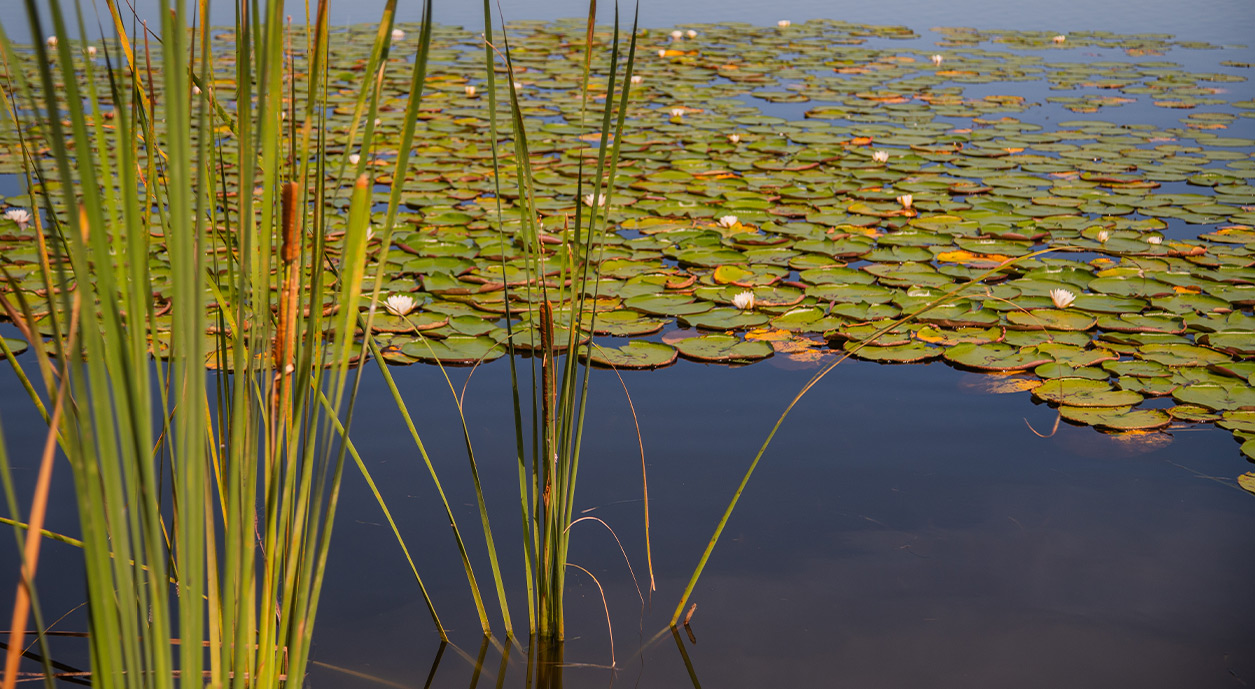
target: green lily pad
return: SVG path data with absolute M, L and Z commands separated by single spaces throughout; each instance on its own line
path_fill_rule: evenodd
M 772 355 L 774 350 L 769 343 L 760 341 L 745 341 L 731 335 L 721 334 L 712 334 L 679 340 L 673 344 L 682 356 L 693 360 L 705 362 L 748 362 L 766 358 Z
M 690 295 L 671 293 L 659 293 L 655 294 L 645 294 L 627 298 L 623 303 L 625 307 L 653 315 L 663 315 L 667 316 L 688 315 L 709 311 L 715 305 L 710 302 L 704 301 L 697 301 Z
M 1038 330 L 1084 331 L 1094 327 L 1097 322 L 1096 317 L 1076 311 L 1063 309 L 1031 309 L 1027 311 L 1012 311 L 1007 313 L 1007 322 L 1021 329 Z
M 1210 422 L 1215 421 L 1221 418 L 1219 414 L 1207 408 L 1196 405 L 1178 405 L 1165 410 L 1175 419 L 1188 422 Z
M 1206 384 L 1197 384 L 1182 386 L 1173 392 L 1173 398 L 1182 403 L 1199 405 L 1215 410 L 1255 410 L 1255 389 L 1244 383 L 1235 382 L 1231 384 L 1226 385 Z
M 1128 406 L 1110 407 L 1091 407 L 1060 405 L 1059 412 L 1064 419 L 1072 422 L 1117 431 L 1152 430 L 1168 426 L 1172 421 L 1172 417 L 1166 412 L 1156 409 L 1142 409 L 1134 410 Z
M 680 315 L 678 319 L 682 325 L 709 330 L 734 330 L 751 328 L 760 326 L 768 322 L 769 317 L 761 313 L 733 308 L 725 308 L 719 307 L 698 314 Z
M 491 337 L 467 335 L 452 335 L 443 339 L 426 338 L 404 344 L 401 348 L 402 353 L 422 361 L 435 362 L 457 365 L 471 365 L 484 361 L 490 361 L 503 356 L 506 352 L 505 347 Z
M 1175 343 L 1167 344 L 1148 344 L 1140 348 L 1137 353 L 1138 357 L 1147 360 L 1157 362 L 1170 367 L 1189 366 L 1205 366 L 1209 364 L 1219 364 L 1229 362 L 1230 358 L 1226 354 L 1210 349 L 1194 345 Z
M 1238 485 L 1249 492 L 1255 494 L 1255 473 L 1251 472 L 1247 472 L 1237 477 Z M 1240 450 L 1249 458 L 1255 459 L 1255 440 L 1251 440 L 1244 443 Z
M 624 369 L 655 369 L 673 364 L 677 357 L 677 349 L 666 344 L 641 340 L 634 340 L 621 347 L 611 347 L 595 346 L 592 351 L 591 358 L 592 363 L 603 366 Z
M 1089 366 L 1083 366 L 1079 367 L 1057 362 L 1051 362 L 1035 367 L 1034 373 L 1044 379 L 1069 377 L 1086 378 L 1094 380 L 1107 380 L 1109 376 L 1107 372 L 1101 369 Z
M 1042 354 L 1034 349 L 1023 349 L 1000 343 L 990 344 L 959 344 L 945 350 L 943 356 L 947 361 L 969 368 L 988 371 L 1015 371 L 1032 369 L 1042 364 L 1050 362 L 1051 358 Z
M 887 346 L 868 345 L 860 347 L 860 343 L 856 341 L 845 342 L 844 348 L 858 358 L 873 361 L 899 363 L 913 363 L 938 358 L 942 353 L 941 349 L 919 342 Z
M 616 310 L 597 314 L 596 318 L 592 323 L 594 333 L 600 335 L 625 336 L 637 336 L 657 333 L 669 322 L 663 319 L 645 317 L 636 312 L 628 310 Z
M 28 349 L 28 343 L 23 340 L 12 338 L 6 338 L 3 338 L 5 346 L 15 355 L 20 354 Z
M 1124 390 L 1114 390 L 1106 381 L 1083 378 L 1059 378 L 1048 380 L 1032 390 L 1032 394 L 1039 399 L 1073 407 L 1119 407 L 1136 405 L 1142 401 L 1142 396 L 1135 392 Z

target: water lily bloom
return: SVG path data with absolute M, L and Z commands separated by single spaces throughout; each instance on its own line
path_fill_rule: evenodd
M 584 205 L 591 207 L 595 205 L 599 207 L 604 207 L 606 204 L 606 197 L 603 195 L 590 193 L 583 196 L 582 199 Z
M 475 85 L 467 85 L 464 87 L 465 95 L 468 97 L 475 97 L 477 91 Z
M 1151 235 L 1146 238 L 1146 241 L 1150 244 L 1154 245 L 1158 245 L 1162 243 L 1163 239 L 1161 236 L 1155 235 Z
M 659 49 L 658 52 L 658 56 L 661 58 L 665 58 L 667 53 L 668 52 L 664 49 Z
M 682 31 L 677 29 L 672 31 L 670 35 L 672 39 L 677 41 L 682 39 L 684 35 Z
M 93 45 L 89 45 L 86 49 L 86 53 L 89 58 L 94 58 L 97 54 L 97 48 Z
M 643 76 L 639 75 L 634 75 L 630 78 L 630 82 L 635 85 L 638 85 L 644 82 Z
M 678 108 L 672 108 L 669 112 L 672 117 L 683 117 L 686 112 L 684 108 L 676 107 Z
M 53 35 L 46 38 L 46 45 L 50 48 L 56 48 L 58 44 L 58 40 L 57 36 Z
M 886 151 L 875 151 L 872 155 L 873 160 L 877 162 L 882 164 L 887 162 L 889 158 L 889 153 Z
M 732 300 L 734 306 L 739 309 L 744 310 L 753 310 L 755 301 L 754 293 L 748 289 L 735 295 Z
M 361 159 L 360 155 L 356 153 L 349 154 L 348 161 L 353 165 L 357 165 Z
M 30 212 L 25 209 L 19 208 L 5 210 L 4 217 L 14 222 L 18 225 L 20 229 L 24 229 L 32 218 Z
M 791 21 L 786 19 L 777 21 L 777 26 L 781 28 L 786 28 L 791 25 Z
M 1097 233 L 1097 237 L 1098 241 L 1103 243 L 1107 242 L 1110 237 L 1110 232 L 1106 230 L 1102 230 Z
M 391 36 L 392 40 L 397 41 L 404 39 L 405 35 L 404 31 L 398 28 L 392 29 Z
M 1053 42 L 1057 44 L 1063 44 L 1066 40 L 1066 35 L 1057 35 L 1052 38 Z
M 730 143 L 734 144 L 738 144 L 741 140 L 741 136 L 736 133 L 727 135 L 727 139 Z
M 733 215 L 726 215 L 718 218 L 717 222 L 721 226 L 727 228 L 734 227 L 738 222 L 737 216 Z
M 897 202 L 902 205 L 903 209 L 908 210 L 912 208 L 913 202 L 913 194 L 904 194 L 896 197 Z
M 691 39 L 696 38 L 697 34 L 698 33 L 694 30 L 690 29 L 691 30 L 687 30 L 686 34 L 685 34 L 687 38 Z
M 387 298 L 384 305 L 386 310 L 391 314 L 398 317 L 403 317 L 413 311 L 417 304 L 414 298 L 408 295 L 402 294 L 393 294 Z
M 941 65 L 943 61 L 943 56 L 939 54 L 935 54 L 930 57 L 933 64 L 937 66 Z
M 1053 303 L 1056 307 L 1061 309 L 1066 308 L 1074 302 L 1076 295 L 1068 290 L 1060 288 L 1050 290 L 1050 296 Z

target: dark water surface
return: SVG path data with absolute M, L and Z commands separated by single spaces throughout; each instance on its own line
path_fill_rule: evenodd
M 887 367 L 852 360 L 838 368 L 798 406 L 767 453 L 695 592 L 694 643 L 683 641 L 696 677 L 704 687 L 1240 687 L 1255 684 L 1255 500 L 1230 481 L 1247 468 L 1228 432 L 1209 428 L 1151 435 L 1159 444 L 1140 444 L 1063 423 L 1050 439 L 1032 433 L 1050 431 L 1057 413 L 1024 394 L 990 394 L 980 385 L 987 378 L 937 364 Z M 691 687 L 694 683 L 670 633 L 656 641 L 736 484 L 778 415 L 810 375 L 779 357 L 745 368 L 684 363 L 662 371 L 623 374 L 636 408 L 647 461 L 656 591 L 644 608 L 614 538 L 596 521 L 576 524 L 570 560 L 592 571 L 606 590 L 617 669 L 569 667 L 566 686 Z M 395 686 L 488 687 L 499 683 L 500 649 L 489 647 L 482 675 L 472 671 L 481 639 L 467 587 L 438 499 L 405 428 L 372 366 L 354 425 L 354 439 L 379 483 L 457 648 L 440 649 L 409 567 L 360 475 L 348 472 L 315 643 L 309 687 L 375 687 L 363 674 Z M 927 29 L 935 25 L 1163 33 L 1218 43 L 1250 42 L 1255 34 L 1255 4 L 1249 0 L 1127 3 L 1097 2 L 832 3 L 668 2 L 642 2 L 642 25 L 734 20 L 764 24 L 822 16 Z M 646 587 L 640 452 L 631 412 L 614 373 L 595 371 L 577 505 L 615 529 L 642 587 Z M 466 394 L 468 414 L 517 627 L 526 628 L 508 370 L 502 361 L 476 370 Z M 441 476 L 469 544 L 490 612 L 495 605 L 454 404 L 438 368 L 392 368 Z M 568 663 L 608 666 L 613 656 L 598 586 L 581 572 L 568 577 Z M 44 433 L 8 367 L 0 370 L 0 414 L 23 495 L 28 495 Z M 65 545 L 46 545 L 39 579 L 46 618 L 55 620 L 83 600 L 77 552 Z M 77 534 L 68 469 L 60 465 L 48 529 Z M 581 14 L 583 2 L 504 3 L 507 17 L 546 18 Z M 437 3 L 440 22 L 475 25 L 479 3 Z M 379 2 L 334 2 L 339 21 L 374 21 Z M 1166 61 L 1250 59 L 1249 50 L 1173 51 Z M 511 651 L 504 686 L 522 685 L 527 653 Z M 0 14 L 5 30 L 21 38 L 20 3 L 3 2 Z M 4 555 L 0 586 L 12 591 L 13 557 Z M 1144 113 L 1129 110 L 1094 117 L 1145 122 Z M 1250 119 L 1235 123 L 1234 136 L 1250 136 Z M 417 20 L 417 3 L 405 3 L 403 20 Z M 81 610 L 62 627 L 85 628 Z M 468 371 L 452 369 L 459 389 Z M 71 644 L 65 660 L 82 661 Z
M 703 686 L 1083 686 L 1228 687 L 1255 680 L 1252 572 L 1255 562 L 1250 533 L 1255 502 L 1239 489 L 1210 479 L 1241 463 L 1230 435 L 1212 430 L 1177 433 L 1161 448 L 1134 447 L 1089 429 L 1063 425 L 1050 440 L 1034 436 L 1025 421 L 1046 432 L 1055 414 L 1022 394 L 993 395 L 969 389 L 983 377 L 938 365 L 893 367 L 853 362 L 838 367 L 791 416 L 760 467 L 694 595 L 696 644 L 687 648 Z M 641 643 L 662 628 L 723 507 L 775 417 L 809 374 L 768 363 L 737 369 L 682 363 L 672 369 L 624 376 L 637 408 L 648 461 L 654 554 L 659 589 L 644 616 L 617 546 L 599 525 L 578 523 L 570 559 L 594 572 L 608 592 L 616 644 L 617 682 L 650 687 L 692 686 L 671 636 L 639 655 Z M 367 493 L 350 480 L 314 658 L 419 686 L 438 646 L 410 573 Z M 425 576 L 456 639 L 476 655 L 477 625 L 453 546 L 397 416 L 383 404 L 357 427 L 372 465 Z M 630 412 L 614 374 L 597 372 L 578 503 L 616 529 L 640 578 L 644 575 L 639 456 Z M 467 405 L 492 508 L 496 508 L 495 535 L 512 570 L 511 544 L 517 544 L 516 490 L 505 366 L 491 366 L 474 374 Z M 449 401 L 440 399 L 438 372 L 424 366 L 395 370 L 408 396 L 431 408 L 426 439 L 458 497 L 451 496 L 466 532 L 477 520 Z M 573 572 L 568 593 L 568 662 L 609 664 L 609 646 L 600 596 L 591 580 Z M 472 677 L 469 662 L 446 652 L 433 686 L 465 686 Z M 600 686 L 610 681 L 609 671 L 573 667 L 567 676 L 570 686 Z M 356 686 L 361 680 L 319 671 L 313 686 Z M 492 677 L 501 656 L 493 648 L 485 673 Z

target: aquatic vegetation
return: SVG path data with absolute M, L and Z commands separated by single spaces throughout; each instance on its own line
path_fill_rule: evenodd
M 891 43 L 918 36 L 909 28 L 781 20 L 775 28 L 716 25 L 639 33 L 643 57 L 626 74 L 588 59 L 593 48 L 616 50 L 620 32 L 571 22 L 510 24 L 507 77 L 484 71 L 483 45 L 472 34 L 444 27 L 344 28 L 328 32 L 326 117 L 300 134 L 325 141 L 326 160 L 346 161 L 356 174 L 296 156 L 286 164 L 310 172 L 322 194 L 308 196 L 329 265 L 342 267 L 351 254 L 346 211 L 357 194 L 374 206 L 365 221 L 382 235 L 360 247 L 379 270 L 362 276 L 359 288 L 385 307 L 358 313 L 328 290 L 290 291 L 292 313 L 358 318 L 351 324 L 306 331 L 302 346 L 359 331 L 377 364 L 475 365 L 530 352 L 539 422 L 529 450 L 519 421 L 520 508 L 527 531 L 530 630 L 561 639 L 561 600 L 582 414 L 580 365 L 649 369 L 687 360 L 742 365 L 780 355 L 823 366 L 841 355 L 894 364 L 940 360 L 963 369 L 1031 376 L 1031 398 L 1056 406 L 1062 419 L 1115 433 L 1212 423 L 1233 433 L 1246 457 L 1255 457 L 1255 360 L 1255 185 L 1255 141 L 1223 131 L 1246 126 L 1254 104 L 1222 88 L 1247 79 L 1235 65 L 1196 75 L 1144 55 L 1206 47 L 1159 36 L 938 29 L 946 56 Z M 49 227 L 74 227 L 78 198 L 64 193 L 68 170 L 48 165 L 33 190 L 54 195 L 37 223 L 18 221 L 18 198 L 0 225 L 7 293 L 26 301 L 32 341 L 63 342 L 71 309 L 47 276 L 74 266 L 70 254 L 39 250 L 40 241 L 68 241 Z M 129 310 L 150 315 L 137 352 L 175 361 L 191 344 L 177 316 L 163 309 L 185 285 L 163 219 L 142 218 L 135 234 L 159 240 L 140 247 L 153 299 Z M 250 94 L 239 76 L 238 29 L 204 32 L 215 59 L 189 88 L 164 68 L 151 74 L 155 85 L 214 95 L 203 116 L 238 136 L 247 123 L 226 105 Z M 214 294 L 194 332 L 212 344 L 228 333 L 232 347 L 201 359 L 216 370 L 256 373 L 261 334 L 232 312 L 229 291 Z M 103 134 L 129 103 L 101 91 L 98 108 L 64 137 L 65 145 L 117 152 L 132 142 Z M 228 171 L 205 205 L 256 198 L 249 158 L 227 146 L 214 164 Z M 0 173 L 25 172 L 21 151 L 53 149 L 54 127 L 0 131 Z M 405 40 L 406 31 L 432 31 L 423 81 L 395 77 L 405 58 L 380 50 L 381 39 Z M 1090 116 L 1137 103 L 1156 115 L 1156 123 L 1106 122 Z M 1122 51 L 1122 61 L 1051 61 L 1069 50 Z M 13 50 L 10 63 L 36 80 L 40 52 Z M 151 180 L 172 174 L 142 147 L 132 154 Z M 237 212 L 210 219 L 214 237 L 254 215 Z M 103 70 L 62 53 L 62 65 L 82 79 Z M 259 213 L 272 225 L 279 204 L 271 189 Z M 467 572 L 485 632 L 487 616 L 467 559 Z M 284 108 L 275 106 L 272 135 L 283 131 Z M 207 148 L 219 140 L 203 129 L 193 144 Z M 512 129 L 497 132 L 498 99 Z M 418 86 L 427 88 L 422 108 L 409 108 Z M 229 256 L 231 243 L 223 239 L 210 256 Z M 156 141 L 171 123 L 148 122 Z M 494 561 L 502 616 L 511 627 Z M 586 115 L 603 98 L 601 117 Z
M 270 3 L 264 16 L 242 16 L 236 28 L 249 42 L 213 46 L 203 21 L 195 32 L 181 5 L 161 14 L 161 89 L 145 78 L 115 4 L 110 17 L 123 40 L 108 44 L 108 70 L 84 63 L 69 39 L 35 45 L 31 71 L 8 70 L 2 105 L 16 165 L 33 183 L 26 198 L 40 213 L 6 215 L 3 232 L 23 238 L 24 254 L 1 262 L 0 307 L 30 346 L 16 347 L 3 338 L 3 354 L 49 428 L 40 468 L 48 476 L 59 449 L 72 472 L 81 539 L 49 535 L 82 548 L 92 684 L 121 687 L 226 686 L 280 687 L 305 676 L 352 423 L 364 344 L 354 337 L 362 303 L 376 303 L 379 288 L 363 288 L 370 237 L 370 176 L 349 173 L 333 233 L 326 220 L 328 141 L 313 131 L 325 129 L 328 28 L 326 2 L 308 30 L 286 35 L 282 3 Z M 50 482 L 40 481 L 24 534 L 7 456 L 0 447 L 0 476 L 24 559 L 3 683 L 13 687 L 30 620 L 48 683 L 55 675 L 34 579 Z M 210 64 L 229 55 L 235 65 L 230 114 L 218 99 Z M 290 69 L 286 51 L 300 41 L 309 63 L 299 74 Z M 386 50 L 391 6 L 373 48 L 377 57 Z M 60 2 L 48 9 L 58 34 L 67 35 Z M 17 50 L 0 31 L 5 65 L 17 64 Z M 421 88 L 426 36 L 411 67 Z M 363 106 L 379 104 L 368 83 L 360 93 Z M 257 164 L 224 166 L 225 157 Z M 401 154 L 393 174 L 408 169 Z M 165 97 L 170 92 L 210 98 Z M 31 350 L 25 366 L 15 356 Z
M 642 337 L 668 324 L 744 332 L 761 324 L 728 321 L 721 312 L 743 288 L 752 290 L 770 324 L 840 348 L 859 340 L 860 328 L 894 316 L 926 296 L 1009 259 L 1043 247 L 1067 247 L 1067 251 L 1004 269 L 980 289 L 920 319 L 941 337 L 859 350 L 871 360 L 962 360 L 943 351 L 966 337 L 954 328 L 998 328 L 994 340 L 1022 349 L 1061 340 L 1138 359 L 1140 345 L 1155 342 L 1233 341 L 1207 330 L 1240 333 L 1252 302 L 1249 248 L 1255 222 L 1249 139 L 1222 134 L 1250 106 L 1216 87 L 1245 79 L 1237 66 L 1191 75 L 1162 62 L 1138 62 L 1141 52 L 1207 47 L 1154 37 L 1076 31 L 1056 45 L 1050 33 L 938 29 L 950 54 L 943 69 L 926 68 L 937 54 L 866 44 L 915 35 L 906 29 L 813 21 L 773 30 L 709 25 L 700 43 L 662 33 L 664 60 L 640 63 L 631 78 L 642 85 L 627 105 L 619 189 L 608 219 L 615 232 L 599 239 L 598 316 L 592 337 Z M 507 339 L 504 318 L 521 319 L 520 295 L 505 288 L 525 284 L 518 245 L 498 237 L 495 227 L 520 228 L 526 204 L 508 187 L 499 197 L 483 141 L 487 120 L 482 71 L 464 33 L 435 28 L 428 105 L 416 125 L 416 168 L 404 182 L 394 241 L 386 256 L 385 290 L 413 294 L 433 348 L 382 319 L 375 334 L 389 362 L 473 362 Z M 579 60 L 542 61 L 582 27 L 524 21 L 515 54 L 531 87 L 517 93 L 521 125 L 527 133 L 542 243 L 571 224 L 577 206 L 604 202 L 574 188 L 581 164 L 595 154 L 579 125 Z M 1126 102 L 1194 110 L 1177 127 L 1037 117 L 1034 112 L 1093 112 Z M 373 149 L 349 161 L 387 162 L 402 121 L 388 99 L 402 97 L 402 84 L 386 80 Z M 1125 49 L 1126 62 L 1050 62 L 1018 51 Z M 360 29 L 346 28 L 329 37 L 336 64 L 361 64 Z M 1071 309 L 1089 313 L 1089 319 L 1043 320 L 1051 289 L 1064 288 L 1078 295 Z M 30 256 L 30 233 L 9 238 L 6 256 L 20 275 Z M 795 107 L 800 120 L 763 113 L 738 98 Z M 350 102 L 329 113 L 329 126 L 343 132 Z M 1134 326 L 1168 318 L 1180 320 L 1180 332 Z M 992 85 L 1007 89 L 1002 95 L 965 96 L 967 89 Z M 333 88 L 348 86 L 359 74 L 348 69 L 332 75 Z M 521 162 L 514 151 L 501 152 L 506 165 Z M 13 168 L 17 159 L 0 157 L 0 170 Z M 1249 355 L 1228 347 L 1234 364 Z M 156 280 L 168 279 L 157 255 Z M 210 37 L 229 46 L 229 33 Z

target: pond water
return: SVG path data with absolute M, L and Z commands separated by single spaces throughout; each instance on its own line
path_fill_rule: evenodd
M 681 591 L 732 492 L 778 415 L 817 368 L 778 356 L 747 367 L 724 367 L 684 361 L 656 372 L 594 372 L 579 492 L 579 507 L 611 526 L 631 560 L 635 581 L 613 537 L 596 521 L 578 523 L 570 559 L 595 574 L 607 596 L 583 573 L 568 578 L 566 685 L 664 687 L 838 686 L 905 687 L 1238 687 L 1255 683 L 1255 593 L 1248 582 L 1255 567 L 1255 500 L 1231 479 L 1248 468 L 1231 433 L 1209 426 L 1122 437 L 1064 423 L 1050 436 L 1058 413 L 1024 393 L 994 394 L 983 376 L 936 363 L 894 366 L 851 360 L 838 367 L 802 401 L 768 451 L 694 594 L 693 640 L 662 634 Z M 480 646 L 478 623 L 443 515 L 399 415 L 371 370 L 354 427 L 354 438 L 387 499 L 456 646 L 442 649 L 397 543 L 359 475 L 348 473 L 314 645 L 310 687 L 522 685 L 527 652 Z M 1172 33 L 1179 38 L 1229 44 L 1255 37 L 1255 10 L 1248 1 L 1117 3 L 870 3 L 848 8 L 800 0 L 790 3 L 642 3 L 641 24 L 660 27 L 712 19 L 770 24 L 781 18 L 836 17 L 858 22 L 905 24 L 924 34 L 907 47 L 931 46 L 930 26 Z M 499 362 L 475 370 L 466 389 L 467 413 L 517 620 L 524 612 L 516 507 L 517 493 L 507 366 Z M 455 408 L 438 368 L 417 365 L 392 368 L 463 525 L 477 522 Z M 43 435 L 10 370 L 0 370 L 0 418 L 27 493 Z M 64 628 L 82 628 L 77 560 L 69 547 L 48 546 L 41 567 L 43 606 L 50 620 L 69 612 Z M 656 593 L 637 596 L 646 585 L 640 456 L 636 420 L 648 470 Z M 1252 49 L 1174 51 L 1162 59 L 1206 71 L 1222 59 L 1251 62 Z M 580 14 L 582 3 L 516 4 L 505 11 L 540 19 Z M 1093 116 L 1111 121 L 1176 122 L 1179 112 L 1130 108 Z M 373 20 L 371 2 L 333 3 L 341 22 Z M 443 23 L 476 25 L 476 10 L 449 3 L 437 11 Z M 63 510 L 50 515 L 49 530 L 76 533 L 75 516 Z M 66 471 L 52 496 L 56 505 L 72 504 Z M 754 101 L 762 110 L 796 120 L 801 110 Z M 1225 135 L 1252 137 L 1252 119 L 1237 119 Z M 8 5 L 0 10 L 6 31 L 17 23 Z M 484 576 L 487 560 L 472 544 L 472 557 Z M 459 390 L 469 370 L 450 369 Z M 1253 95 L 1249 81 L 1233 86 L 1246 99 Z M 12 589 L 7 566 L 0 583 Z

